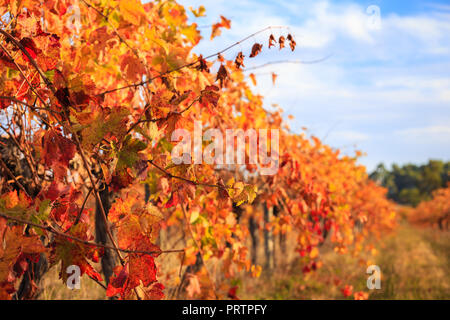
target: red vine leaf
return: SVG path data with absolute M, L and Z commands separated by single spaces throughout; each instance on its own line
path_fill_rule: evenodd
M 69 138 L 63 137 L 60 133 L 55 130 L 47 130 L 42 139 L 42 157 L 45 164 L 53 169 L 56 180 L 60 179 L 66 175 L 66 171 L 69 165 L 69 161 L 73 159 L 76 151 L 76 146 Z
M 201 54 L 198 59 L 199 65 L 195 68 L 200 71 L 206 71 L 208 74 L 210 71 L 207 62 L 203 57 Z
M 269 49 L 273 46 L 275 46 L 276 41 L 272 33 L 269 38 L 269 46 L 268 44 Z
M 349 285 L 345 285 L 345 287 L 340 289 L 342 290 L 341 291 L 345 297 L 348 297 L 352 295 L 353 290 L 353 286 Z
M 278 44 L 279 42 L 279 48 L 280 50 L 285 47 L 285 38 L 284 36 L 280 36 L 279 39 Z
M 272 71 L 271 77 L 272 75 L 272 81 L 273 85 L 275 85 L 275 81 L 276 81 L 278 75 L 273 72 Z
M 257 84 L 255 74 L 251 73 L 250 72 L 249 76 L 254 86 L 258 85 Z
M 79 242 L 77 242 L 62 236 L 56 236 L 52 248 L 50 262 L 51 266 L 61 263 L 60 277 L 66 284 L 68 276 L 66 269 L 71 265 L 77 265 L 80 269 L 81 275 L 86 274 L 98 281 L 103 281 L 100 275 L 87 260 L 96 261 L 101 254 L 102 255 L 103 250 L 97 247 L 91 247 Z M 76 237 L 86 241 L 92 241 L 93 237 L 88 230 L 88 225 L 85 223 L 80 223 L 77 225 L 72 227 L 70 233 Z
M 255 43 L 252 47 L 251 53 L 249 57 L 251 58 L 255 57 L 261 52 L 262 48 L 263 45 L 258 43 Z
M 233 300 L 240 300 L 237 296 L 236 294 L 238 287 L 236 286 L 232 287 L 231 287 L 228 292 L 228 297 Z
M 165 205 L 165 208 L 170 208 L 177 205 L 178 203 L 178 196 L 177 192 L 172 192 L 172 194 L 169 200 Z
M 201 92 L 200 103 L 205 106 L 209 107 L 210 103 L 212 106 L 217 107 L 218 101 L 220 97 L 220 94 L 218 93 L 219 89 L 217 86 L 213 85 L 209 86 L 208 86 L 203 90 Z
M 288 39 L 290 43 L 289 44 L 292 51 L 294 51 L 296 46 L 296 42 L 294 41 L 292 36 L 290 35 L 292 34 L 288 34 L 287 39 L 287 41 Z
M 40 52 L 40 51 L 36 46 L 34 42 L 31 38 L 25 37 L 18 42 L 25 48 L 25 49 L 34 60 L 35 60 Z M 23 53 L 23 58 L 27 61 L 29 61 L 28 57 Z
M 222 63 L 219 69 L 217 74 L 216 81 L 219 80 L 220 86 L 222 88 L 224 83 L 227 79 L 228 77 L 228 73 L 224 65 Z
M 220 28 L 223 28 L 230 29 L 231 25 L 231 21 L 227 19 L 223 16 L 220 16 L 221 20 L 221 21 L 212 25 L 212 30 L 210 39 L 212 40 L 213 39 L 221 34 L 221 32 Z
M 242 66 L 243 67 L 245 67 L 244 62 L 244 56 L 242 52 L 239 52 L 235 59 L 235 64 L 238 69 Z

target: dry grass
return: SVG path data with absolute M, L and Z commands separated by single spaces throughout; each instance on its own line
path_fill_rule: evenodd
M 81 288 L 78 290 L 70 290 L 59 278 L 59 266 L 55 266 L 50 271 L 46 273 L 40 284 L 41 289 L 37 298 L 43 300 L 102 300 L 106 298 L 104 289 L 85 275 L 81 277 Z
M 378 247 L 378 254 L 375 258 L 374 263 L 380 266 L 382 274 L 381 290 L 370 290 L 370 299 L 450 299 L 450 232 L 445 232 L 428 229 L 419 229 L 404 222 L 395 234 L 386 238 Z M 301 271 L 301 261 L 297 258 L 290 258 L 291 263 L 283 266 L 276 266 L 273 271 L 264 273 L 260 278 L 252 279 L 247 273 L 234 282 L 239 285 L 238 296 L 242 299 L 344 299 L 340 289 L 346 284 L 352 285 L 355 291 L 369 291 L 366 287 L 366 265 L 360 262 L 358 258 L 348 255 L 339 255 L 334 253 L 330 244 L 326 244 L 321 250 L 322 254 L 323 267 L 316 271 L 304 275 Z M 105 299 L 105 291 L 97 284 L 85 276 L 82 277 L 80 290 L 69 290 L 58 277 L 58 267 L 54 267 L 45 276 L 40 286 L 42 290 L 38 299 Z M 171 269 L 179 269 L 179 256 L 160 257 L 162 265 L 172 265 Z M 263 252 L 258 252 L 259 263 L 263 261 Z M 287 247 L 292 252 L 293 245 L 290 240 Z M 288 256 L 278 248 L 278 255 Z M 175 238 L 170 234 L 166 234 L 167 239 Z M 171 284 L 166 282 L 166 287 L 170 290 Z M 162 279 L 163 283 L 168 280 Z
M 352 285 L 355 291 L 363 290 L 370 293 L 370 299 L 450 299 L 450 232 L 444 232 L 428 229 L 418 229 L 405 223 L 399 227 L 396 234 L 387 238 L 379 245 L 375 263 L 380 267 L 382 275 L 380 290 L 368 290 L 366 286 L 367 277 L 366 272 L 366 265 L 360 263 L 359 259 L 346 255 L 338 255 L 330 250 L 325 250 L 322 256 L 324 266 L 316 272 L 303 275 L 298 261 L 289 268 L 277 270 L 270 274 L 266 274 L 257 280 L 243 282 L 244 286 L 240 292 L 240 296 L 245 299 L 345 299 L 340 289 L 346 284 Z

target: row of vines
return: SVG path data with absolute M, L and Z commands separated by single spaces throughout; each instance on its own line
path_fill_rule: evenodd
M 197 24 L 188 22 L 185 8 L 171 0 L 142 3 L 137 0 L 81 0 L 77 2 L 65 0 L 28 0 L 18 1 L 0 0 L 0 128 L 2 133 L 0 143 L 0 299 L 27 299 L 35 297 L 40 277 L 51 267 L 59 268 L 62 283 L 68 281 L 67 266 L 78 265 L 82 274 L 104 288 L 105 296 L 126 299 L 196 298 L 237 298 L 230 279 L 243 272 L 257 278 L 267 265 L 259 265 L 250 241 L 262 243 L 275 236 L 294 238 L 295 246 L 280 246 L 279 250 L 290 251 L 305 258 L 303 272 L 312 272 L 320 266 L 320 246 L 327 239 L 332 242 L 337 254 L 358 254 L 371 248 L 370 241 L 395 228 L 396 218 L 392 205 L 385 197 L 385 190 L 369 180 L 364 167 L 357 164 L 358 155 L 346 156 L 315 138 L 291 132 L 280 110 L 268 111 L 263 107 L 263 97 L 251 91 L 243 67 L 264 50 L 296 50 L 294 36 L 288 33 L 275 39 L 269 27 L 258 32 L 267 35 L 267 43 L 248 44 L 251 37 L 209 56 L 197 56 L 192 50 L 202 39 Z M 279 171 L 274 175 L 259 175 L 257 165 L 223 166 L 208 164 L 174 164 L 170 155 L 175 144 L 170 138 L 175 129 L 194 130 L 194 120 L 201 121 L 205 128 L 234 129 L 279 129 Z M 212 26 L 211 39 L 230 26 L 230 21 L 221 16 L 221 21 Z M 204 14 L 203 7 L 192 11 L 196 17 Z
M 408 216 L 410 221 L 415 224 L 426 226 L 437 227 L 442 230 L 448 230 L 449 226 L 450 218 L 450 184 L 445 188 L 435 190 L 432 195 L 432 199 L 427 201 L 423 201 L 415 208 L 410 212 Z

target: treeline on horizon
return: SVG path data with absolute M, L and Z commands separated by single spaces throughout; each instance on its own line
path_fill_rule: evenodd
M 383 163 L 380 163 L 374 171 L 369 175 L 371 179 L 388 189 L 388 197 L 398 203 L 406 205 L 416 206 L 422 201 L 431 199 L 433 191 L 440 188 L 446 187 L 449 180 L 450 162 L 446 162 L 439 160 L 429 160 L 427 164 L 422 165 L 408 164 L 401 166 L 393 163 L 391 170 L 387 169 Z

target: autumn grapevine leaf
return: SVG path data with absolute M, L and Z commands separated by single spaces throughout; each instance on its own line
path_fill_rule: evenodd
M 240 300 L 237 296 L 236 294 L 238 287 L 236 286 L 232 287 L 231 287 L 228 292 L 228 297 L 233 300 Z
M 226 67 L 222 64 L 221 64 L 218 71 L 216 78 L 216 81 L 219 81 L 221 89 L 223 86 L 226 81 L 228 77 L 228 73 Z
M 250 73 L 249 76 L 254 86 L 258 85 L 257 84 L 256 77 L 254 73 Z
M 289 46 L 290 44 L 291 51 L 294 51 L 296 46 L 296 43 L 293 38 L 291 34 L 288 34 L 287 39 L 289 42 Z
M 239 52 L 235 59 L 235 64 L 238 69 L 242 67 L 245 67 L 244 62 L 244 56 L 242 52 Z
M 50 226 L 42 225 L 26 220 L 0 213 L 0 217 L 1 217 L 7 220 L 11 220 L 21 224 L 28 225 L 47 231 L 56 235 L 62 238 L 66 238 L 83 244 L 87 246 L 94 247 L 104 248 L 109 249 L 114 249 L 114 247 L 108 245 L 104 245 L 100 243 L 92 242 L 79 238 L 68 233 L 63 232 L 59 231 L 54 228 Z M 119 248 L 120 251 L 126 253 L 136 254 L 151 255 L 167 253 L 175 253 L 184 252 L 184 249 L 165 250 L 157 249 L 152 251 L 138 250 L 131 250 L 123 248 Z
M 40 52 L 40 50 L 36 48 L 36 46 L 31 38 L 27 37 L 23 37 L 19 42 L 25 49 L 30 55 L 35 60 Z M 24 59 L 27 61 L 29 61 L 27 55 L 23 54 Z
M 263 45 L 258 43 L 255 43 L 252 47 L 251 53 L 249 57 L 251 58 L 255 57 L 261 52 L 262 48 Z
M 269 49 L 273 46 L 275 46 L 276 41 L 274 36 L 273 35 L 272 33 L 269 38 L 269 43 L 268 45 Z
M 221 28 L 231 29 L 231 21 L 224 17 L 225 16 L 220 16 L 221 20 L 221 21 L 212 25 L 212 30 L 210 38 L 211 40 L 220 35 L 221 33 L 220 27 Z
M 268 26 L 240 40 L 216 53 L 210 55 L 205 57 L 201 56 L 193 62 L 190 62 L 183 65 L 161 73 L 147 80 L 139 82 L 124 86 L 122 86 L 99 93 L 98 96 L 104 97 L 106 94 L 110 94 L 121 90 L 128 89 L 136 88 L 150 83 L 155 80 L 173 72 L 176 72 L 182 69 L 192 67 L 196 65 L 198 66 L 194 67 L 199 70 L 208 70 L 204 68 L 207 67 L 206 60 L 212 58 L 216 57 L 220 62 L 224 63 L 223 53 L 244 42 L 250 39 L 259 34 L 271 29 L 276 28 L 286 28 L 281 26 L 279 27 L 272 26 Z
M 213 85 L 209 86 L 208 86 L 203 90 L 201 91 L 200 102 L 202 105 L 206 107 L 212 112 L 211 105 L 215 108 L 217 107 L 220 97 L 219 90 L 220 90 L 217 86 Z
M 204 71 L 208 73 L 210 72 L 206 61 L 201 54 L 198 59 L 199 66 L 198 64 L 197 68 L 196 66 L 197 70 Z
M 284 36 L 280 36 L 278 41 L 279 45 L 279 48 L 280 50 L 285 47 L 285 38 Z
M 272 75 L 272 81 L 273 85 L 275 85 L 275 81 L 276 81 L 278 75 L 276 73 L 272 72 L 271 77 Z

